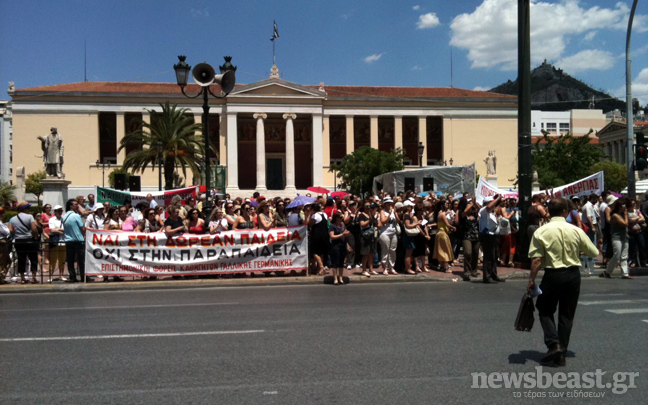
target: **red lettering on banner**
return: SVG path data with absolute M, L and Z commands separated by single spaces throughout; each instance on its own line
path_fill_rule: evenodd
M 200 242 L 201 240 L 201 246 L 204 247 L 211 247 L 211 238 L 208 236 L 204 236 L 206 237 L 201 237 Z
M 240 238 L 241 240 L 241 245 L 247 244 L 251 243 L 249 241 L 249 234 L 245 233 L 243 233 Z
M 214 246 L 218 245 L 222 247 L 223 246 L 223 242 L 221 240 L 220 236 L 216 235 L 215 235 L 213 240 L 212 242 L 212 246 Z
M 150 247 L 157 247 L 157 240 L 156 236 L 147 236 L 147 246 Z
M 596 179 L 593 179 L 594 185 L 594 187 L 597 191 L 599 187 L 598 184 L 598 178 L 594 178 Z
M 176 247 L 175 242 L 173 238 L 167 238 L 166 244 L 165 246 L 169 248 L 171 248 Z
M 188 240 L 188 244 L 190 248 L 199 243 L 200 241 L 198 237 L 190 237 Z
M 135 247 L 137 246 L 134 241 L 137 239 L 137 235 L 129 235 L 128 238 L 128 246 L 131 247 Z
M 271 244 L 275 243 L 275 237 L 271 234 L 269 234 L 266 239 L 266 244 Z
M 289 240 L 302 240 L 302 239 L 298 231 L 294 231 L 292 235 Z
M 276 241 L 279 242 L 285 242 L 286 240 L 286 233 L 284 232 L 277 232 L 277 237 Z
M 262 234 L 260 239 L 257 234 L 254 234 L 252 238 L 252 240 L 251 244 L 255 245 L 258 244 L 263 244 L 263 236 Z
M 225 235 L 223 239 L 223 240 L 225 244 L 229 244 L 230 246 L 234 246 L 235 244 L 235 239 L 234 235 Z
M 186 247 L 187 245 L 187 240 L 185 237 L 179 236 L 181 237 L 177 237 L 175 242 L 177 247 Z

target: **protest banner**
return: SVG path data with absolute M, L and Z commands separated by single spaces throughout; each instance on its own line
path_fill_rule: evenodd
M 183 201 L 190 196 L 196 198 L 197 186 L 158 192 L 154 192 L 150 193 L 146 192 L 131 192 L 96 186 L 96 201 L 102 203 L 107 202 L 119 206 L 124 205 L 127 200 L 130 200 L 132 207 L 135 207 L 138 203 L 146 201 L 146 195 L 151 194 L 158 205 L 169 206 L 174 195 L 179 195 Z
M 575 196 L 589 195 L 593 193 L 599 195 L 604 191 L 604 172 L 601 171 L 592 175 L 567 185 L 546 190 L 546 194 L 550 197 L 559 197 L 568 198 Z
M 482 205 L 484 197 L 491 197 L 497 194 L 501 195 L 506 198 L 518 198 L 518 191 L 509 191 L 500 189 L 492 185 L 485 181 L 483 177 L 480 177 L 476 190 L 475 195 L 476 200 L 478 204 Z
M 228 273 L 302 270 L 308 268 L 308 239 L 306 225 L 284 228 L 275 228 L 267 231 L 255 229 L 228 231 L 212 235 L 185 234 L 168 238 L 164 232 L 150 233 L 143 233 L 97 230 L 87 229 L 86 234 L 86 249 L 85 274 L 90 275 L 115 276 L 157 276 L 221 274 Z

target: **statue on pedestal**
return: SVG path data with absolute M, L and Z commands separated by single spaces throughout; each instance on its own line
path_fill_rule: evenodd
M 494 153 L 496 151 L 492 150 L 489 150 L 487 158 L 483 159 L 486 164 L 487 171 L 487 175 L 496 175 L 496 165 L 497 159 Z
M 63 178 L 64 176 L 62 171 L 63 159 L 63 144 L 62 137 L 58 133 L 56 127 L 52 127 L 50 133 L 45 137 L 40 136 L 36 137 L 41 141 L 41 147 L 44 153 L 43 158 L 47 176 L 52 177 Z

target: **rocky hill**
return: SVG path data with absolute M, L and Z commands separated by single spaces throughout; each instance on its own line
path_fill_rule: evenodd
M 545 62 L 533 70 L 531 75 L 532 109 L 551 111 L 564 111 L 572 109 L 589 109 L 592 97 L 594 97 L 594 108 L 602 109 L 604 113 L 617 109 L 625 111 L 625 101 L 613 97 L 603 92 L 595 90 L 578 80 L 549 64 Z M 508 81 L 488 91 L 495 93 L 514 95 L 518 95 L 518 79 L 514 81 Z

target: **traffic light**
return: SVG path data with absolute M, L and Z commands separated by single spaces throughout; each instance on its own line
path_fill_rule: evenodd
M 639 142 L 635 147 L 635 170 L 640 171 L 646 169 L 648 166 L 648 149 L 644 143 L 639 144 Z

